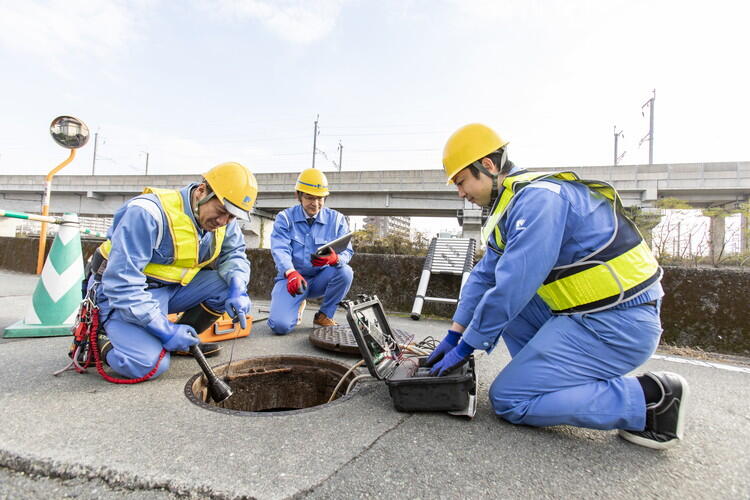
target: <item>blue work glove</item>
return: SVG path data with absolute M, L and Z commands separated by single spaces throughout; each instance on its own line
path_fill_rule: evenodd
M 199 339 L 196 332 L 192 326 L 172 323 L 164 315 L 158 315 L 144 328 L 150 333 L 156 337 L 161 341 L 164 348 L 168 351 L 188 351 L 190 347 L 199 343 Z
M 467 361 L 474 350 L 474 348 L 462 340 L 460 341 L 456 347 L 451 350 L 436 364 L 432 368 L 429 375 L 436 376 L 441 376 L 445 375 L 454 369 L 458 367 Z
M 447 334 L 434 351 L 433 351 L 424 364 L 425 367 L 430 367 L 443 358 L 445 354 L 455 348 L 461 338 L 462 334 L 456 331 L 449 329 Z
M 224 305 L 226 311 L 232 318 L 234 322 L 239 322 L 241 329 L 246 329 L 246 314 L 250 311 L 252 304 L 247 293 L 247 288 L 240 278 L 234 277 L 230 279 L 229 289 L 229 293 Z

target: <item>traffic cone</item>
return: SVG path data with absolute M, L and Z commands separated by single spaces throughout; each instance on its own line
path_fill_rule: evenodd
M 71 335 L 71 328 L 74 324 L 81 300 L 81 283 L 83 279 L 83 263 L 78 218 L 76 214 L 65 214 L 58 233 L 49 252 L 32 298 L 32 304 L 24 319 L 6 328 L 4 332 L 4 338 L 27 337 L 41 337 Z

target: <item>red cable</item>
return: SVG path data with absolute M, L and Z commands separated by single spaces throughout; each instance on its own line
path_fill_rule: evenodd
M 122 379 L 113 377 L 109 375 L 104 371 L 98 348 L 98 338 L 97 340 L 99 321 L 98 308 L 95 308 L 91 313 L 91 319 L 89 335 L 89 339 L 95 360 L 96 367 L 98 372 L 106 381 L 117 384 L 133 384 L 143 382 L 151 378 L 157 371 L 162 360 L 166 353 L 166 351 L 163 347 L 156 364 L 152 370 L 144 376 L 136 379 Z

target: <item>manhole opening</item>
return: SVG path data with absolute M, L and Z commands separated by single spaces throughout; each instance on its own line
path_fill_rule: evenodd
M 358 374 L 356 370 L 347 374 L 351 366 L 329 359 L 306 356 L 267 356 L 233 361 L 227 374 L 227 364 L 212 368 L 218 377 L 228 383 L 234 393 L 231 397 L 217 404 L 209 397 L 205 378 L 201 372 L 190 379 L 185 388 L 186 395 L 193 402 L 204 408 L 225 413 L 237 414 L 266 415 L 284 414 L 318 408 L 327 404 L 337 386 L 339 386 L 331 403 L 348 398 L 356 389 L 356 384 L 349 395 L 345 395 L 350 384 Z

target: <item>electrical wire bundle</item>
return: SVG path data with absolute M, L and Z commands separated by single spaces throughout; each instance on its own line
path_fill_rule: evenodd
M 419 366 L 418 358 L 429 355 L 437 346 L 439 342 L 434 337 L 430 336 L 418 342 L 413 342 L 414 336 L 412 336 L 406 344 L 399 344 L 392 340 L 387 343 L 386 348 L 386 352 L 390 353 L 379 359 L 390 359 L 402 363 L 412 363 L 414 366 L 410 373 L 415 373 Z M 327 402 L 332 402 L 349 375 L 361 366 L 365 364 L 365 360 L 361 359 L 351 367 L 342 377 L 336 386 Z M 356 376 L 350 381 L 344 394 L 345 395 L 349 394 L 355 385 L 362 380 L 367 379 L 376 379 L 371 374 L 361 374 Z M 366 333 L 372 337 L 371 333 L 370 322 L 365 318 L 358 318 L 358 323 Z

